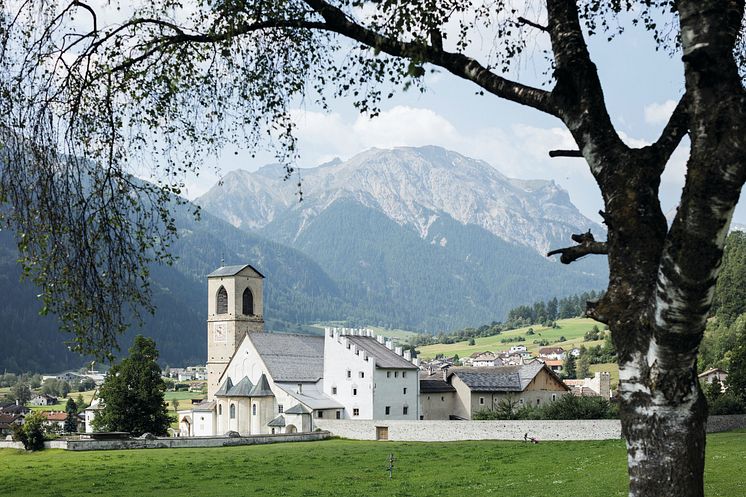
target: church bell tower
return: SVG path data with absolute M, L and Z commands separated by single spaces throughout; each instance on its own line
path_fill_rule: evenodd
M 208 379 L 208 400 L 213 400 L 221 376 L 247 333 L 258 333 L 264 331 L 263 309 L 263 275 L 250 265 L 223 266 L 207 276 L 208 280 L 207 361 Z

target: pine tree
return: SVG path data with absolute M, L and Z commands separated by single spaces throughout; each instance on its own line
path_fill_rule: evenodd
M 94 428 L 98 430 L 128 432 L 135 436 L 147 433 L 158 435 L 165 435 L 171 422 L 164 399 L 165 383 L 161 376 L 161 369 L 157 363 L 158 354 L 154 340 L 138 335 L 129 351 L 129 356 L 111 368 L 99 393 L 104 405 L 93 421 Z
M 567 379 L 576 379 L 577 374 L 577 370 L 576 359 L 574 355 L 570 353 L 568 353 L 564 366 L 564 374 Z
M 78 431 L 78 424 L 77 420 L 78 410 L 78 405 L 72 398 L 68 398 L 65 409 L 67 416 L 65 420 L 64 427 L 64 431 L 68 433 L 74 433 Z

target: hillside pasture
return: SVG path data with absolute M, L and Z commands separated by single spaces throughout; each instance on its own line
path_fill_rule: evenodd
M 508 351 L 513 345 L 525 345 L 529 351 L 535 355 L 542 346 L 532 342 L 544 339 L 550 342 L 550 346 L 561 347 L 566 350 L 583 345 L 587 347 L 604 343 L 600 341 L 584 342 L 583 337 L 586 332 L 592 329 L 595 324 L 602 330 L 604 325 L 588 318 L 574 318 L 556 321 L 560 328 L 549 328 L 538 325 L 534 325 L 503 332 L 497 335 L 486 337 L 475 338 L 475 345 L 469 346 L 467 341 L 462 341 L 451 344 L 437 344 L 418 347 L 418 356 L 422 359 L 432 359 L 438 354 L 443 354 L 448 357 L 458 354 L 459 358 L 464 358 L 476 352 L 490 351 L 495 352 Z M 516 337 L 524 337 L 526 341 L 516 342 L 500 342 L 502 340 Z M 526 335 L 530 327 L 534 330 L 534 335 Z M 566 340 L 557 342 L 563 336 Z
M 364 496 L 423 497 L 435 495 L 509 495 L 513 497 L 530 497 L 548 495 L 555 497 L 610 497 L 627 495 L 626 453 L 623 441 L 555 442 L 535 444 L 491 441 L 439 443 L 369 442 L 342 440 L 315 442 L 199 449 L 158 449 L 88 452 L 45 451 L 32 454 L 14 450 L 0 450 L 0 494 L 6 497 L 147 496 L 233 497 L 237 495 L 257 495 L 299 497 L 319 496 L 354 497 Z M 741 470 L 746 462 L 746 432 L 733 432 L 708 435 L 705 477 L 706 496 L 733 496 L 746 494 L 746 474 Z M 393 479 L 389 479 L 387 470 L 390 453 L 394 455 Z

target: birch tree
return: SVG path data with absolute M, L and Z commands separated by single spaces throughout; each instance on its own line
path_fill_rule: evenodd
M 746 96 L 744 92 L 744 0 L 548 0 L 541 2 L 434 0 L 203 0 L 187 6 L 178 1 L 162 0 L 145 5 L 120 23 L 104 24 L 101 9 L 76 1 L 48 11 L 30 57 L 19 64 L 27 70 L 54 67 L 33 84 L 53 90 L 29 94 L 34 113 L 25 113 L 25 123 L 53 123 L 53 141 L 74 144 L 77 156 L 103 160 L 117 171 L 126 171 L 125 162 L 157 157 L 156 170 L 166 171 L 166 186 L 179 188 L 170 175 L 197 166 L 201 155 L 230 141 L 250 148 L 269 143 L 287 165 L 288 176 L 296 151 L 290 107 L 301 100 L 312 100 L 325 108 L 330 98 L 349 95 L 360 112 L 377 115 L 382 100 L 400 88 L 422 88 L 425 71 L 435 67 L 472 83 L 476 91 L 531 108 L 560 120 L 573 137 L 578 149 L 552 152 L 585 160 L 602 193 L 607 237 L 603 242 L 586 233 L 574 236 L 576 244 L 554 251 L 565 264 L 591 254 L 609 257 L 609 288 L 600 300 L 589 303 L 587 314 L 610 327 L 618 354 L 622 427 L 627 446 L 631 496 L 703 496 L 706 405 L 696 380 L 695 365 L 730 222 L 746 176 Z M 586 40 L 590 35 L 614 36 L 630 16 L 647 28 L 661 48 L 683 59 L 684 93 L 656 142 L 637 149 L 625 144 L 610 119 L 601 82 Z M 674 221 L 668 226 L 658 196 L 661 176 L 674 151 L 688 134 L 689 144 L 686 181 Z M 548 39 L 547 84 L 535 86 L 511 79 L 509 69 L 516 59 L 541 55 L 527 52 L 529 39 Z M 494 33 L 496 48 L 489 61 L 473 56 L 472 40 L 482 32 Z M 37 144 L 39 135 L 35 128 L 24 128 L 23 137 Z

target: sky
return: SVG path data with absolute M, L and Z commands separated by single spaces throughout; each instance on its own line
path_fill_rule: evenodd
M 332 101 L 328 113 L 310 104 L 292 109 L 296 124 L 301 167 L 313 167 L 336 157 L 344 160 L 371 147 L 386 148 L 405 146 L 437 145 L 487 162 L 509 177 L 529 179 L 551 179 L 569 192 L 571 199 L 585 215 L 596 221 L 601 221 L 598 212 L 603 206 L 598 188 L 584 160 L 576 158 L 549 158 L 548 150 L 577 148 L 561 122 L 538 111 L 489 95 L 479 96 L 475 85 L 442 71 L 426 75 L 427 91 L 423 94 L 416 90 L 398 93 L 383 105 L 381 114 L 372 120 L 359 115 L 347 99 Z M 603 36 L 589 37 L 590 53 L 598 68 L 611 118 L 623 140 L 635 147 L 643 146 L 656 140 L 683 92 L 683 66 L 678 54 L 672 56 L 656 50 L 651 34 L 628 25 L 622 35 L 610 42 Z M 236 169 L 252 171 L 275 160 L 272 153 L 244 150 L 228 147 L 215 157 L 207 158 L 199 176 L 187 178 L 185 195 L 192 200 L 207 191 L 220 179 L 220 175 Z M 676 209 L 684 180 L 688 143 L 684 141 L 671 159 L 662 178 L 660 197 L 664 213 Z M 528 84 L 538 84 L 543 67 L 526 57 L 512 76 Z M 475 45 L 469 54 L 483 61 L 491 46 L 486 40 L 483 45 Z M 746 224 L 746 208 L 742 201 L 734 217 L 734 222 Z M 536 38 L 534 52 L 549 48 L 548 38 L 544 35 Z

